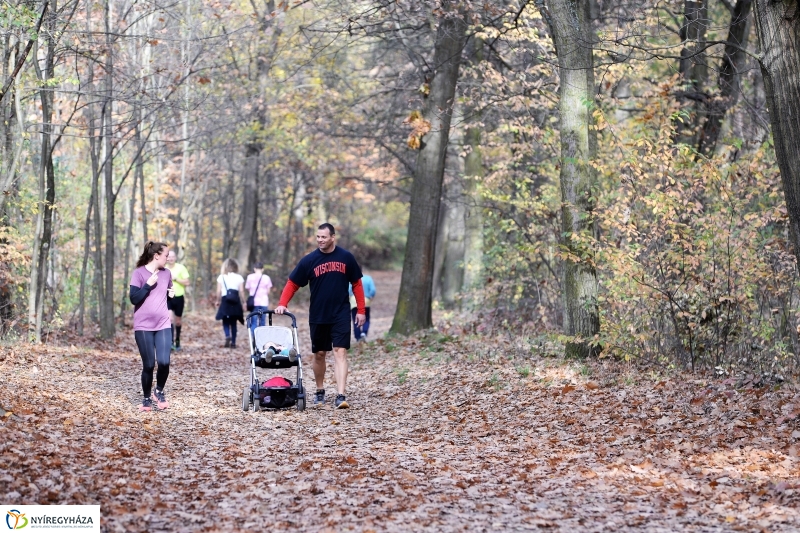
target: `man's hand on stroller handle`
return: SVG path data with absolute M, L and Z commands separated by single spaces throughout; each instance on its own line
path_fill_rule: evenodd
M 278 314 L 283 314 L 288 311 L 288 308 L 285 306 L 278 305 L 274 310 L 275 313 Z

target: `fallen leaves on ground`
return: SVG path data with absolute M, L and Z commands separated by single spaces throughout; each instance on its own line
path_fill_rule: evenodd
M 592 531 L 636 529 L 674 531 L 786 530 L 800 528 L 798 450 L 800 404 L 793 389 L 737 388 L 733 381 L 702 381 L 689 376 L 625 386 L 595 375 L 590 381 L 564 361 L 532 357 L 524 373 L 503 357 L 475 354 L 476 340 L 430 332 L 409 339 L 376 340 L 352 350 L 348 397 L 353 409 L 336 411 L 327 406 L 252 413 L 241 411 L 241 390 L 247 383 L 247 351 L 222 349 L 217 324 L 209 317 L 190 315 L 183 329 L 185 349 L 174 355 L 167 391 L 172 408 L 162 412 L 140 413 L 140 361 L 131 334 L 119 334 L 116 343 L 5 348 L 0 363 L 4 386 L 0 390 L 0 498 L 6 503 L 101 504 L 105 531 L 242 531 L 252 529 L 297 529 L 305 531 L 512 530 L 538 529 Z M 305 385 L 314 391 L 311 369 L 305 365 Z M 335 395 L 329 367 L 328 402 Z

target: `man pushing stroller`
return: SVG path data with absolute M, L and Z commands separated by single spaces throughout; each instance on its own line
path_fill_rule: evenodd
M 309 312 L 309 321 L 313 356 L 312 365 L 317 389 L 314 404 L 323 404 L 325 399 L 324 378 L 326 370 L 326 353 L 334 350 L 334 372 L 337 388 L 337 395 L 333 405 L 338 409 L 348 408 L 345 391 L 348 370 L 347 351 L 350 347 L 351 331 L 351 318 L 349 300 L 349 283 L 352 287 L 357 304 L 356 325 L 362 326 L 366 319 L 365 302 L 361 269 L 354 257 L 349 251 L 335 245 L 335 229 L 330 223 L 323 223 L 318 228 L 316 235 L 318 249 L 302 258 L 290 275 L 280 297 L 279 305 L 274 309 L 277 314 L 286 313 L 289 302 L 300 287 L 310 285 L 311 298 Z

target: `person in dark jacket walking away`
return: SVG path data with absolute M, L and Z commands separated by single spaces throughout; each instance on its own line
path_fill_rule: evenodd
M 334 402 L 335 408 L 349 408 L 345 394 L 348 369 L 347 356 L 351 335 L 348 287 L 352 285 L 357 304 L 356 324 L 361 327 L 366 319 L 364 293 L 361 280 L 362 274 L 361 269 L 351 252 L 335 245 L 335 229 L 330 223 L 319 225 L 316 235 L 318 249 L 303 257 L 290 275 L 284 288 L 275 312 L 279 314 L 286 312 L 289 302 L 299 288 L 310 284 L 311 298 L 309 312 L 309 320 L 313 356 L 312 365 L 317 388 L 314 404 L 323 404 L 325 397 L 324 380 L 327 352 L 334 350 L 334 374 L 338 393 Z
M 149 241 L 145 246 L 131 277 L 129 299 L 134 306 L 134 330 L 135 340 L 142 360 L 143 368 L 141 375 L 141 381 L 144 398 L 140 411 L 151 411 L 153 402 L 151 396 L 154 369 L 157 363 L 155 398 L 158 409 L 167 409 L 169 405 L 164 394 L 164 388 L 169 374 L 172 337 L 171 333 L 170 314 L 166 300 L 174 296 L 171 273 L 165 267 L 169 250 L 166 244 Z
M 244 279 L 238 273 L 238 262 L 232 258 L 228 258 L 223 263 L 220 275 L 217 279 L 217 301 L 218 309 L 215 320 L 222 320 L 225 337 L 225 348 L 236 349 L 237 321 L 244 324 L 243 299 L 243 292 Z

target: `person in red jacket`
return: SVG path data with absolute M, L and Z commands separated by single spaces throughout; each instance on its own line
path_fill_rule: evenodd
M 293 296 L 299 288 L 309 285 L 311 294 L 309 320 L 313 356 L 312 365 L 317 389 L 314 404 L 323 404 L 325 399 L 324 378 L 326 370 L 326 356 L 329 351 L 334 351 L 334 372 L 337 388 L 337 395 L 333 405 L 338 409 L 348 408 L 345 392 L 348 369 L 347 351 L 350 347 L 351 331 L 351 320 L 349 300 L 349 284 L 351 284 L 357 305 L 356 324 L 362 326 L 366 318 L 364 293 L 361 280 L 363 272 L 351 252 L 335 245 L 335 229 L 330 223 L 323 223 L 318 228 L 316 235 L 318 249 L 302 258 L 290 275 L 280 297 L 279 305 L 275 309 L 276 313 L 283 314 Z

